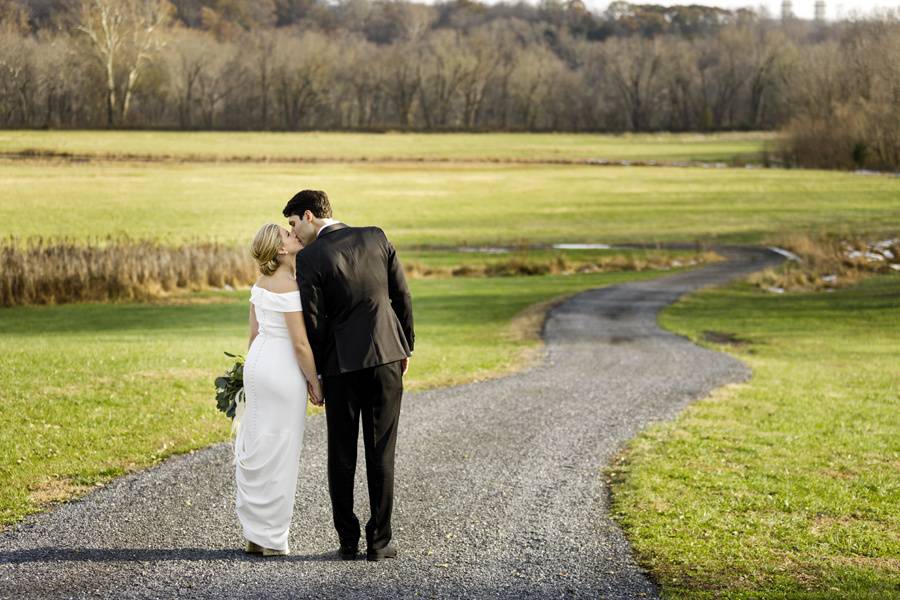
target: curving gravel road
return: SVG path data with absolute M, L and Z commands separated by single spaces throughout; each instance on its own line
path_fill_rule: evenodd
M 169 460 L 155 468 L 124 477 L 76 502 L 64 504 L 0 533 L 0 598 L 557 598 L 656 598 L 656 589 L 631 558 L 629 545 L 608 515 L 606 490 L 599 471 L 619 448 L 649 422 L 673 417 L 687 403 L 726 383 L 746 379 L 749 370 L 731 357 L 698 347 L 656 326 L 656 313 L 685 292 L 738 277 L 779 262 L 781 257 L 762 249 L 721 248 L 729 260 L 694 271 L 582 293 L 553 310 L 545 326 L 546 357 L 540 366 L 511 377 L 405 396 L 398 443 L 395 536 L 401 557 L 380 563 L 337 561 L 325 472 L 325 419 L 308 420 L 289 557 L 263 559 L 242 554 L 240 529 L 233 511 L 233 477 L 230 445 L 222 444 Z M 363 520 L 369 516 L 362 463 L 358 472 L 357 511 Z

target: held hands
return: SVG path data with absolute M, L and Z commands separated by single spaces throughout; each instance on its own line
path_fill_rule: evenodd
M 324 406 L 324 400 L 321 382 L 318 378 L 314 378 L 307 381 L 307 388 L 310 402 L 316 406 Z

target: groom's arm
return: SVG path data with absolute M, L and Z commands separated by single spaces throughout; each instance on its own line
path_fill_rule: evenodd
M 318 274 L 314 268 L 301 258 L 303 253 L 297 255 L 297 275 L 301 298 L 303 304 L 302 308 L 308 339 L 315 357 L 317 370 L 321 372 L 324 367 L 324 358 L 321 354 L 323 347 L 324 324 L 322 320 L 324 313 L 323 298 Z
M 397 316 L 405 335 L 410 351 L 413 352 L 415 339 L 413 321 L 412 302 L 410 293 L 401 264 L 391 243 L 385 237 L 383 241 L 386 245 L 388 262 L 388 275 L 389 297 L 391 301 L 392 308 Z

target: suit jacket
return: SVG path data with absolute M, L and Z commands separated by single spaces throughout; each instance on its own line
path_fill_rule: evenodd
M 394 362 L 410 356 L 414 346 L 414 334 L 411 298 L 403 271 L 394 249 L 382 230 L 376 227 L 350 227 L 340 222 L 321 229 L 318 239 L 297 254 L 297 275 L 307 333 L 315 358 L 318 371 L 324 376 L 331 376 Z

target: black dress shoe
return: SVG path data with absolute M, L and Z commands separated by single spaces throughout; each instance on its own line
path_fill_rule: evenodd
M 341 559 L 346 560 L 355 560 L 359 552 L 358 546 L 340 546 L 339 552 Z
M 366 557 L 368 561 L 380 561 L 382 560 L 396 558 L 397 554 L 397 549 L 393 544 L 389 544 L 385 547 L 377 550 L 368 549 Z

